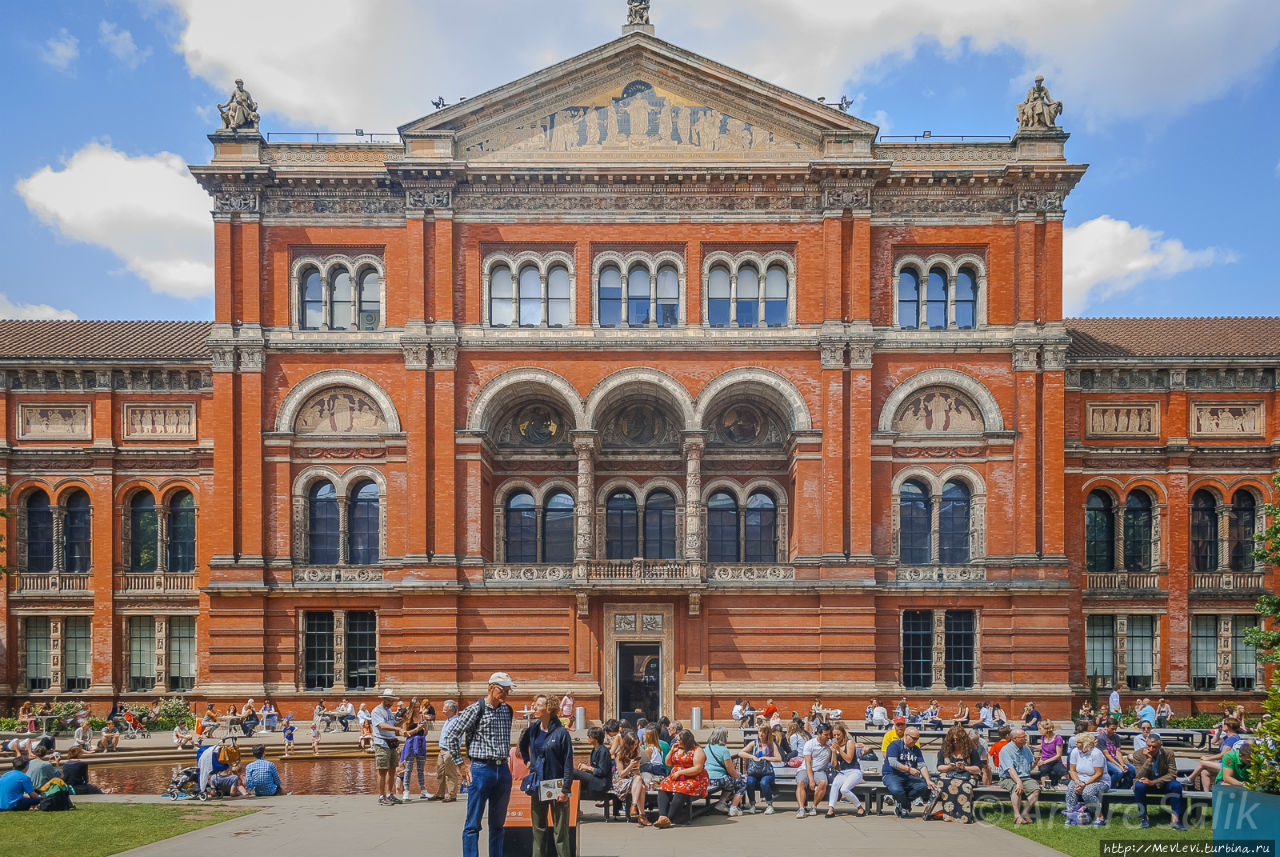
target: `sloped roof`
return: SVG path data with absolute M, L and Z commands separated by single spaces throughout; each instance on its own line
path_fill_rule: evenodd
M 0 359 L 85 359 L 108 360 L 153 359 L 210 359 L 210 354 L 205 344 L 213 325 L 209 322 L 176 321 L 4 320 L 0 320 Z
M 1164 358 L 1199 357 L 1273 357 L 1280 361 L 1280 317 L 1192 317 L 1158 318 L 1123 317 L 1064 319 L 1072 341 L 1068 351 L 1068 359 L 1096 359 L 1134 357 Z

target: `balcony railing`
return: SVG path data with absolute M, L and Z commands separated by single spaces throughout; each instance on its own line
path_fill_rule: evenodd
M 1260 592 L 1266 590 L 1266 576 L 1264 571 L 1231 572 L 1192 572 L 1191 590 L 1195 593 L 1230 593 L 1239 592 L 1251 594 L 1256 591 Z
M 667 581 L 676 582 L 701 581 L 701 564 L 666 560 L 653 560 L 631 559 L 633 560 L 589 561 L 585 563 L 585 580 L 602 582 L 662 582 Z
M 83 573 L 22 573 L 17 576 L 17 586 L 15 594 L 22 595 L 58 595 L 66 593 L 88 593 L 90 575 Z
M 1159 572 L 1132 572 L 1121 571 L 1117 572 L 1086 572 L 1086 591 L 1101 591 L 1118 593 L 1137 590 L 1160 590 L 1164 588 L 1163 575 Z
M 120 575 L 118 592 L 125 594 L 150 594 L 195 593 L 195 575 L 191 573 L 168 572 L 162 573 L 127 573 Z
M 309 566 L 293 568 L 293 584 L 357 584 L 380 583 L 384 580 L 381 566 Z

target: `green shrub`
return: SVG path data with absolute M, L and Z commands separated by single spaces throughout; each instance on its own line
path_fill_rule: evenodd
M 107 722 L 105 718 L 93 717 L 91 716 L 88 720 L 88 724 L 91 729 L 100 730 L 105 726 Z
M 0 718 L 0 732 L 15 732 L 18 725 L 18 720 L 15 718 Z

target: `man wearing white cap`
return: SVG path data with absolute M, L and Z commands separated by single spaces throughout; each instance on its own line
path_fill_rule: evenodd
M 468 784 L 466 819 L 462 837 L 463 857 L 479 857 L 479 836 L 482 818 L 487 803 L 489 819 L 489 857 L 502 857 L 505 820 L 512 782 L 512 777 L 507 761 L 511 746 L 511 734 L 514 712 L 506 701 L 509 691 L 516 686 L 506 672 L 495 672 L 489 678 L 487 695 L 461 712 L 453 725 L 442 738 L 443 746 L 459 770 L 463 782 Z M 470 764 L 465 766 L 460 747 L 465 737 Z
M 378 706 L 373 710 L 370 717 L 375 757 L 375 767 L 380 795 L 379 805 L 394 805 L 402 802 L 395 797 L 394 773 L 396 758 L 391 743 L 402 730 L 397 724 L 389 703 L 399 700 L 390 687 L 383 688 Z

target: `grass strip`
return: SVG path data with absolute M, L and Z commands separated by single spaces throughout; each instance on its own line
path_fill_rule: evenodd
M 3 836 L 4 844 L 0 851 L 10 854 L 73 854 L 77 857 L 104 857 L 251 813 L 257 810 L 195 803 L 177 805 L 83 802 L 73 811 L 54 813 L 30 811 L 4 813 Z

